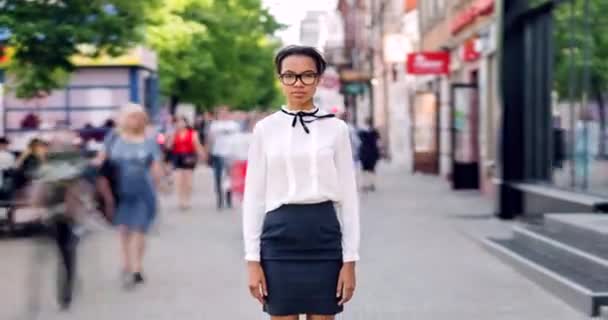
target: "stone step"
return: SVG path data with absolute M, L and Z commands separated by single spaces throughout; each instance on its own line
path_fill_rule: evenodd
M 552 247 L 547 244 L 545 240 L 528 233 L 523 229 L 519 229 L 513 239 L 488 239 L 483 241 L 490 251 L 524 275 L 576 309 L 590 316 L 595 317 L 599 316 L 602 306 L 608 306 L 608 266 L 580 257 L 575 258 L 566 248 Z
M 574 213 L 572 214 L 546 214 L 544 217 L 544 228 L 546 232 L 553 234 L 557 234 L 566 241 L 577 243 L 585 242 L 586 243 L 608 243 L 608 215 L 604 214 L 588 213 Z M 608 246 L 606 247 L 608 251 Z
M 595 268 L 588 272 L 597 272 L 604 271 L 604 268 L 608 268 L 608 253 L 604 248 L 603 244 L 595 243 L 589 243 L 586 238 L 573 238 L 560 233 L 555 233 L 542 226 L 515 226 L 513 229 L 513 240 L 516 244 L 541 253 L 562 256 L 565 261 L 571 261 L 574 263 L 584 259 L 589 265 Z
M 555 242 L 561 245 L 561 247 L 567 247 L 568 251 L 575 253 L 586 258 L 590 255 L 592 260 L 596 260 L 601 264 L 608 264 L 608 240 L 601 241 L 592 235 L 582 233 L 578 235 L 570 232 L 564 232 L 544 224 L 543 226 L 527 226 L 519 229 L 524 229 L 547 240 L 544 242 Z M 518 232 L 518 227 L 514 229 L 515 236 L 525 237 L 527 233 Z

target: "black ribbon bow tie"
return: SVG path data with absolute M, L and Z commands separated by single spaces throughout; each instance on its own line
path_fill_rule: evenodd
M 327 118 L 331 118 L 336 116 L 333 114 L 317 115 L 319 109 L 317 109 L 313 112 L 307 112 L 301 111 L 294 113 L 281 109 L 282 112 L 293 117 L 292 128 L 296 126 L 298 121 L 300 122 L 305 132 L 309 135 L 310 131 L 306 124 L 320 119 Z M 313 117 L 313 119 L 305 120 L 304 117 Z

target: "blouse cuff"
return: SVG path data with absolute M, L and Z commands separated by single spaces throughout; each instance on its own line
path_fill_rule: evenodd
M 260 255 L 258 254 L 246 254 L 245 259 L 247 261 L 260 262 Z
M 353 254 L 344 254 L 343 257 L 343 262 L 352 262 L 359 261 L 360 259 L 359 255 L 355 253 Z

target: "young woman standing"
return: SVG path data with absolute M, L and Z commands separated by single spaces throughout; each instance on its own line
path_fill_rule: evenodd
M 260 121 L 255 127 L 249 151 L 243 213 L 243 225 L 246 259 L 248 263 L 250 293 L 261 303 L 273 320 L 296 320 L 300 314 L 306 314 L 309 320 L 332 320 L 353 296 L 355 287 L 355 264 L 359 257 L 359 205 L 348 125 L 340 120 L 314 106 L 313 97 L 326 64 L 320 53 L 311 47 L 291 46 L 280 51 L 275 58 L 275 65 L 288 103 L 281 110 Z
M 193 187 L 193 173 L 199 157 L 203 157 L 204 153 L 203 147 L 200 142 L 198 134 L 189 124 L 186 118 L 181 117 L 176 120 L 176 129 L 174 133 L 169 139 L 168 143 L 174 162 L 175 174 L 175 178 L 178 200 L 180 209 L 185 210 L 191 208 L 191 199 Z

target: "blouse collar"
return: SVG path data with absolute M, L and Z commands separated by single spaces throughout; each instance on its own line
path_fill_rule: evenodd
M 293 117 L 292 123 L 292 127 L 295 127 L 299 121 L 306 134 L 310 134 L 310 130 L 306 124 L 317 120 L 326 118 L 330 118 L 336 116 L 333 114 L 324 114 L 318 115 L 320 109 L 317 107 L 309 111 L 295 111 L 289 110 L 286 106 L 282 106 L 281 112 Z M 311 119 L 303 119 L 306 117 L 313 118 Z
M 287 105 L 283 105 L 281 108 L 281 110 L 289 114 L 293 114 L 294 115 L 300 113 L 305 115 L 309 115 L 316 114 L 319 110 L 318 106 L 317 108 L 316 106 L 311 109 L 307 110 L 300 110 L 290 109 Z

